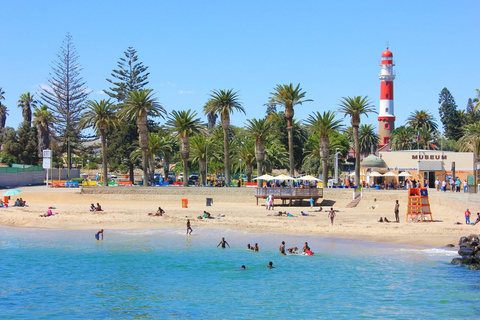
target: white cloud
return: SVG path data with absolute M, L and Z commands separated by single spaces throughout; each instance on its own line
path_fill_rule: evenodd
M 176 85 L 176 84 L 169 82 L 163 83 L 163 82 L 158 85 L 161 87 L 175 87 Z
M 107 94 L 102 90 L 99 91 L 97 91 L 96 94 L 103 95 Z
M 195 91 L 191 90 L 185 91 L 187 90 L 181 90 L 177 92 L 180 94 L 195 94 Z

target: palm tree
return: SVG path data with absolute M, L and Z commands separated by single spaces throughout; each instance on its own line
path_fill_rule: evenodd
M 477 164 L 480 160 L 480 121 L 472 124 L 466 125 L 462 128 L 463 136 L 458 140 L 457 144 L 459 151 L 464 152 L 473 152 L 475 156 Z
M 103 184 L 106 188 L 108 185 L 107 153 L 106 149 L 107 141 L 106 131 L 118 125 L 118 119 L 115 110 L 115 106 L 108 100 L 104 100 L 96 101 L 90 100 L 86 102 L 87 111 L 84 114 L 79 124 L 80 129 L 91 127 L 96 131 L 97 135 L 99 134 L 101 138 L 103 173 Z
M 253 168 L 256 159 L 255 155 L 256 151 L 255 145 L 255 141 L 252 137 L 248 137 L 239 142 L 235 150 L 237 150 L 236 155 L 240 159 L 238 167 L 241 173 L 242 168 L 245 167 L 245 173 L 247 176 L 247 181 L 251 183 L 251 177 L 253 172 Z M 242 179 L 241 175 L 239 179 Z
M 190 148 L 189 141 L 191 135 L 195 133 L 200 131 L 202 125 L 201 120 L 197 118 L 197 114 L 194 110 L 193 113 L 190 109 L 186 111 L 172 111 L 171 115 L 169 116 L 166 124 L 179 139 L 180 141 L 180 150 L 181 156 L 183 163 L 183 186 L 186 187 L 188 186 L 188 161 L 190 152 Z
M 415 110 L 415 111 L 411 113 L 407 119 L 407 123 L 415 129 L 416 129 L 424 125 L 433 130 L 437 130 L 438 126 L 434 119 L 433 115 L 426 110 Z
M 32 108 L 36 108 L 36 102 L 33 97 L 35 95 L 31 95 L 30 92 L 28 92 L 21 95 L 19 100 L 18 101 L 18 107 L 22 109 L 22 113 L 24 120 L 24 122 L 30 126 L 31 124 L 32 112 Z
M 229 146 L 228 131 L 230 124 L 230 114 L 235 110 L 243 112 L 245 115 L 245 111 L 240 102 L 238 98 L 238 92 L 233 92 L 233 89 L 225 90 L 219 89 L 221 90 L 213 90 L 210 96 L 212 101 L 204 106 L 204 110 L 205 114 L 217 113 L 220 114 L 221 119 L 221 123 L 224 133 L 224 151 L 226 188 L 230 186 L 230 157 Z
M 277 85 L 274 89 L 275 91 L 270 93 L 271 97 L 267 105 L 273 106 L 277 105 L 281 105 L 285 107 L 285 116 L 287 120 L 288 143 L 289 147 L 290 176 L 294 176 L 294 170 L 295 172 L 294 164 L 293 127 L 294 107 L 297 105 L 301 105 L 305 102 L 314 101 L 310 99 L 304 99 L 306 92 L 302 92 L 302 89 L 299 84 L 294 88 L 292 82 L 288 85 Z
M 208 155 L 212 150 L 211 145 L 212 147 L 212 139 L 208 138 L 206 134 L 202 132 L 198 132 L 193 135 L 190 139 L 190 148 L 192 152 L 192 163 L 198 163 L 199 167 L 200 175 L 200 180 L 202 185 L 207 185 L 207 163 Z
M 360 186 L 360 152 L 359 135 L 359 131 L 360 119 L 361 115 L 365 115 L 368 117 L 368 113 L 376 113 L 375 109 L 369 100 L 367 96 L 364 97 L 360 96 L 354 96 L 353 98 L 349 97 L 342 97 L 342 102 L 341 100 L 340 105 L 339 111 L 346 116 L 351 116 L 351 124 L 353 128 L 353 132 L 355 151 L 356 162 L 355 169 L 355 182 L 356 186 Z
M 33 121 L 33 125 L 37 128 L 38 142 L 38 153 L 39 157 L 42 157 L 43 150 L 49 148 L 50 144 L 50 124 L 54 121 L 54 117 L 48 109 L 47 105 L 43 104 L 40 108 L 35 108 L 33 114 L 34 118 Z
M 264 164 L 266 168 L 265 173 L 271 173 L 273 168 L 280 168 L 280 167 L 284 168 L 289 162 L 289 157 L 288 159 L 289 154 L 286 149 L 285 146 L 275 139 L 266 139 L 265 144 L 265 159 Z
M 320 156 L 322 160 L 322 178 L 323 186 L 326 187 L 328 182 L 328 161 L 330 153 L 330 141 L 329 137 L 333 132 L 337 132 L 343 127 L 341 124 L 342 120 L 335 119 L 336 113 L 332 111 L 324 111 L 322 115 L 319 111 L 309 115 L 309 117 L 306 121 L 308 128 L 315 134 L 319 135 L 320 139 L 319 148 L 320 146 Z
M 413 143 L 415 139 L 416 135 L 414 134 L 414 130 L 409 126 L 402 126 L 398 127 L 392 132 L 391 139 L 390 143 L 392 150 L 396 151 L 401 150 L 411 150 L 413 147 Z
M 422 125 L 424 126 L 419 127 L 417 133 L 417 148 L 422 149 L 429 150 L 434 149 L 431 144 L 437 140 L 437 136 L 436 132 L 426 125 Z
M 147 122 L 148 116 L 159 117 L 159 116 L 163 118 L 166 110 L 158 103 L 156 98 L 153 97 L 153 90 L 149 89 L 142 90 L 131 90 L 123 104 L 120 105 L 121 109 L 119 114 L 121 119 L 127 119 L 136 120 L 139 137 L 139 145 L 142 150 L 143 155 L 142 159 L 143 163 L 144 187 L 148 185 L 148 157 L 147 153 L 148 149 L 148 131 Z
M 269 117 L 261 119 L 248 119 L 245 129 L 247 130 L 247 133 L 255 139 L 255 156 L 257 163 L 257 175 L 259 176 L 263 175 L 263 163 L 265 159 L 265 140 L 271 133 L 273 123 L 272 122 Z M 257 180 L 257 187 L 261 188 L 263 184 L 263 180 Z
M 376 147 L 378 145 L 379 141 L 379 137 L 372 125 L 362 124 L 359 129 L 359 135 L 360 153 L 363 155 L 368 155 L 371 151 L 373 154 L 372 150 L 372 147 Z

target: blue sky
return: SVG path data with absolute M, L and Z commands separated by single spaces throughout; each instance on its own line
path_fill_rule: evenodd
M 451 91 L 460 109 L 464 109 L 468 98 L 475 98 L 475 89 L 480 87 L 479 75 L 480 65 L 477 21 L 480 1 L 306 1 L 66 1 L 14 1 L 0 0 L 1 10 L 0 28 L 1 32 L 0 85 L 6 93 L 4 103 L 9 110 L 7 126 L 17 127 L 22 120 L 17 101 L 22 92 L 38 92 L 39 86 L 47 83 L 52 64 L 67 32 L 71 33 L 83 68 L 82 75 L 92 93 L 89 98 L 96 100 L 107 98 L 101 91 L 109 87 L 106 80 L 127 48 L 132 45 L 150 72 L 149 85 L 167 111 L 193 109 L 206 121 L 202 109 L 212 89 L 237 89 L 247 114 L 232 115 L 232 123 L 241 126 L 247 118 L 260 118 L 264 116 L 269 94 L 276 84 L 299 83 L 313 101 L 295 108 L 295 117 L 301 121 L 314 111 L 335 110 L 342 96 L 367 95 L 378 110 L 380 85 L 378 79 L 380 55 L 388 42 L 396 63 L 395 98 L 396 126 L 402 125 L 410 113 L 417 109 L 427 109 L 438 119 L 438 95 L 444 86 Z M 375 114 L 361 122 L 377 124 Z

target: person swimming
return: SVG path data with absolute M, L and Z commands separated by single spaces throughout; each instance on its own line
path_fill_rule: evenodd
M 273 263 L 274 262 L 270 261 L 266 268 L 272 269 L 276 267 L 273 266 Z
M 305 244 L 302 250 L 304 251 L 302 252 L 307 252 L 305 251 L 310 250 L 310 247 L 308 246 L 308 242 L 305 242 Z
M 259 248 L 257 243 L 255 243 L 255 247 L 254 245 L 253 249 L 256 253 L 257 252 L 259 251 Z

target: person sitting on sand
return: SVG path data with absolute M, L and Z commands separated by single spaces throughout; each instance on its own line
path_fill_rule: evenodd
M 156 215 L 162 216 L 165 212 L 161 207 L 159 207 L 156 213 Z
M 383 223 L 384 222 L 383 217 L 380 217 L 379 221 L 378 219 L 378 222 Z
M 230 246 L 227 241 L 226 241 L 224 237 L 222 237 L 222 239 L 218 245 L 217 246 L 217 247 L 221 245 L 223 247 L 221 248 L 226 248 L 225 244 L 226 246 L 227 244 L 230 249 Z
M 211 214 L 208 212 L 204 211 L 203 216 L 204 218 L 211 219 Z
M 308 216 L 308 214 L 304 213 L 306 212 L 301 211 L 301 215 L 304 216 Z
M 259 251 L 258 243 L 255 243 L 254 247 L 253 248 L 254 251 L 257 252 Z
M 46 214 L 40 215 L 38 216 L 43 217 L 49 217 L 54 215 L 52 211 L 53 210 L 48 209 L 50 210 L 47 210 Z
M 386 216 L 384 219 L 384 222 L 389 223 L 390 222 L 387 218 Z
M 99 203 L 97 203 L 96 211 L 103 211 Z
M 24 207 L 25 205 L 25 203 L 21 197 L 19 200 L 19 205 L 20 207 Z
M 273 262 L 270 261 L 267 267 L 266 268 L 272 269 L 276 267 L 273 266 Z
M 90 211 L 96 211 L 96 208 L 94 204 L 92 202 L 91 206 Z
M 20 206 L 19 203 L 19 199 L 17 198 L 14 204 L 14 206 Z

